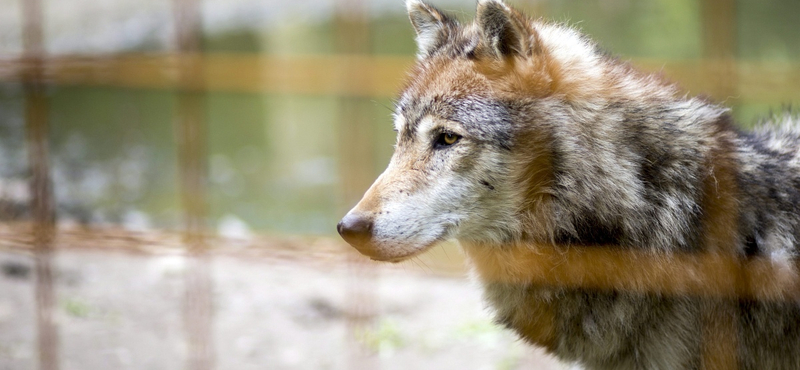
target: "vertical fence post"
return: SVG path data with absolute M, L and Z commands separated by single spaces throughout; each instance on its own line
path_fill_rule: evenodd
M 55 226 L 55 210 L 49 166 L 47 101 L 43 77 L 44 71 L 43 19 L 42 4 L 40 0 L 23 0 L 21 5 L 23 14 L 24 73 L 25 115 L 30 174 L 32 229 L 35 255 L 37 322 L 39 368 L 43 370 L 55 370 L 59 369 L 58 354 L 58 334 L 54 316 L 56 301 L 53 284 L 52 261 Z
M 708 63 L 704 64 L 711 69 L 706 71 L 712 84 L 710 93 L 713 97 L 723 100 L 736 99 L 738 95 L 738 72 L 736 60 L 737 52 L 737 33 L 736 0 L 701 0 L 702 38 L 703 56 Z
M 178 149 L 179 183 L 184 213 L 184 247 L 189 250 L 185 280 L 184 320 L 187 339 L 187 370 L 208 370 L 214 368 L 214 351 L 212 331 L 213 321 L 213 282 L 211 278 L 207 239 L 206 241 L 208 210 L 206 194 L 207 190 L 207 138 L 205 116 L 205 97 L 204 68 L 202 60 L 202 34 L 200 0 L 173 0 L 177 43 L 179 76 L 177 117 L 175 130 Z
M 715 98 L 723 100 L 735 99 L 738 95 L 737 42 L 736 0 L 704 0 L 700 2 L 703 30 L 703 55 L 707 62 L 703 64 L 713 69 L 707 71 L 713 84 L 710 92 Z M 703 315 L 702 369 L 707 370 L 734 370 L 738 368 L 738 331 L 739 319 L 737 311 L 736 298 L 731 299 L 707 297 L 702 307 Z M 737 277 L 737 292 L 742 288 L 741 278 Z M 733 259 L 737 258 L 735 251 L 730 251 Z
M 344 96 L 340 98 L 338 122 L 340 171 L 345 203 L 348 207 L 353 206 L 373 181 L 374 155 L 374 133 L 371 119 L 371 105 L 362 97 Z M 361 256 L 353 253 L 348 261 L 349 273 L 346 286 L 348 319 L 347 327 L 348 363 L 347 367 L 351 369 L 375 369 L 380 367 L 374 352 L 377 348 L 368 348 L 367 333 L 375 330 L 375 323 L 378 309 L 377 286 L 378 271 L 375 265 Z M 370 41 L 367 2 L 363 0 L 336 0 L 335 39 L 337 52 L 342 54 L 365 55 L 370 52 Z M 345 66 L 339 77 L 340 91 L 365 91 L 358 89 L 346 88 L 350 85 L 367 85 L 371 83 L 369 74 L 358 66 L 352 64 Z

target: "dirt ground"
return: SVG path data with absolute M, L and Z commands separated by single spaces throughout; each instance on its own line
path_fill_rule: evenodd
M 254 258 L 216 254 L 212 259 L 214 318 L 212 330 L 216 369 L 352 369 L 358 364 L 381 369 L 563 369 L 569 368 L 519 341 L 510 333 L 493 324 L 480 296 L 479 286 L 460 272 L 444 276 L 426 267 L 424 261 L 406 265 L 371 265 L 365 269 L 333 261 Z M 59 334 L 59 362 L 64 370 L 137 369 L 184 369 L 187 350 L 183 313 L 185 257 L 175 252 L 151 255 L 71 249 L 58 251 L 53 261 L 57 302 L 55 313 Z M 16 252 L 0 250 L 0 370 L 24 370 L 37 368 L 35 277 L 32 257 Z M 353 298 L 361 302 L 361 309 L 372 307 L 377 314 L 367 325 L 352 326 Z M 359 363 L 357 353 L 368 354 Z

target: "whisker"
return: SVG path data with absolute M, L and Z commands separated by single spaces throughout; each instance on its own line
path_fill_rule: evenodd
M 440 244 L 439 247 L 441 248 L 445 255 L 448 261 L 448 262 L 452 262 L 452 260 L 447 252 L 447 250 L 444 245 L 445 244 Z

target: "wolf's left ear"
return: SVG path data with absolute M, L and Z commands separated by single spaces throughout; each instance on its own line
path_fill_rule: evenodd
M 407 0 L 406 4 L 410 20 L 416 32 L 416 39 L 418 47 L 418 51 L 417 58 L 422 59 L 430 55 L 440 47 L 447 41 L 451 27 L 457 26 L 457 22 L 438 9 L 420 0 Z
M 477 21 L 482 34 L 482 39 L 490 52 L 496 57 L 500 58 L 514 55 L 525 56 L 530 54 L 534 51 L 536 36 L 530 28 L 524 16 L 507 5 L 501 0 L 479 0 L 477 10 Z

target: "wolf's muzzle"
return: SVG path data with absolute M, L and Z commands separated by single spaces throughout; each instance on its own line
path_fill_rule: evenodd
M 371 218 L 365 217 L 356 213 L 350 212 L 337 224 L 337 231 L 345 241 L 355 248 L 361 253 L 370 257 L 375 257 L 375 252 L 371 245 L 373 222 Z

